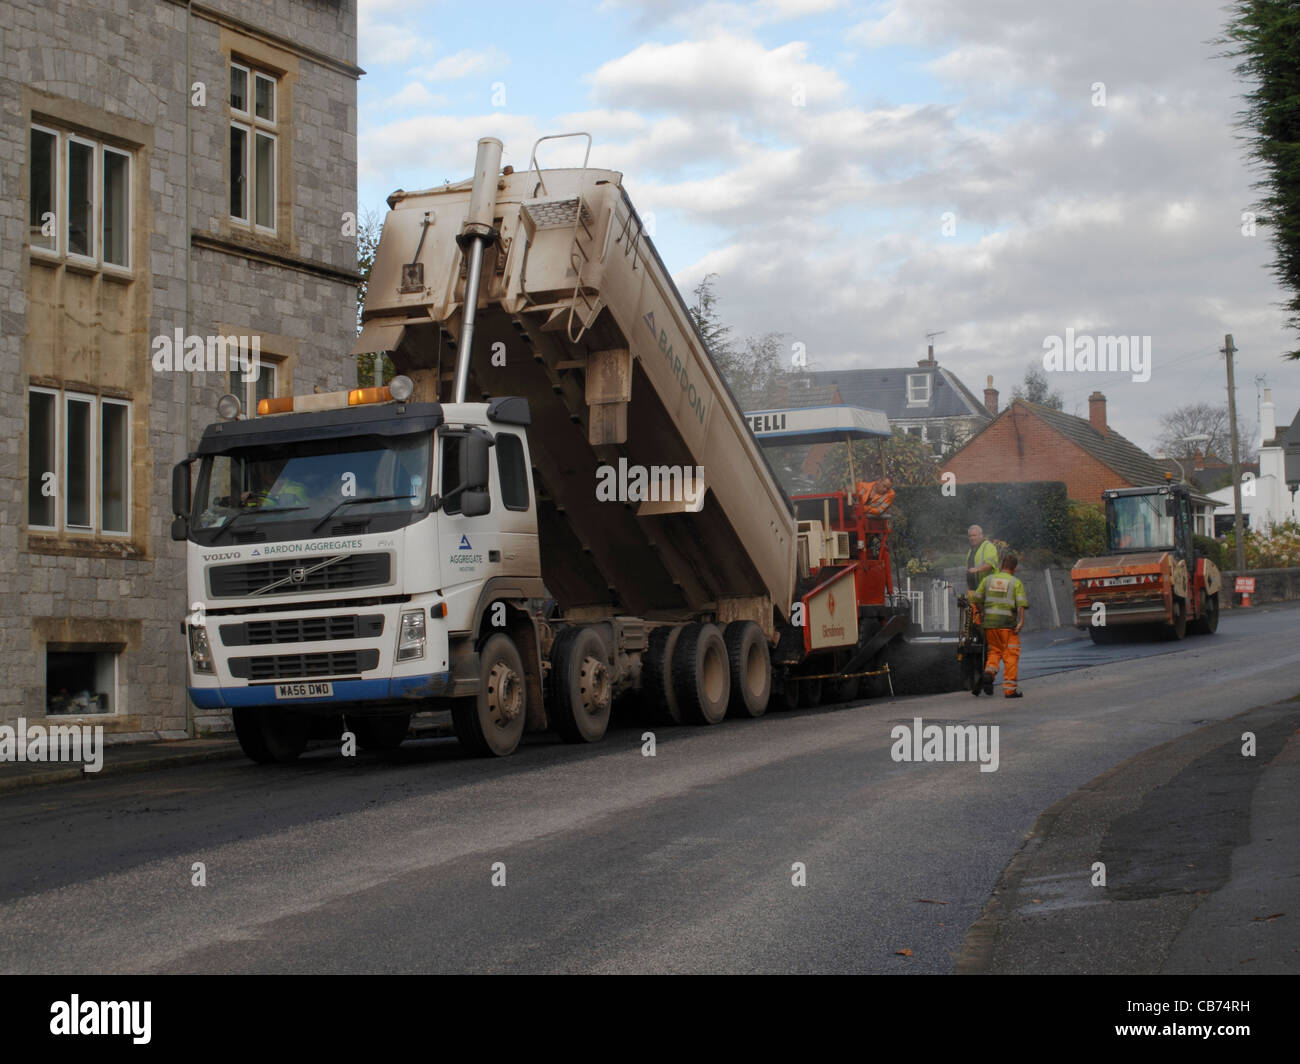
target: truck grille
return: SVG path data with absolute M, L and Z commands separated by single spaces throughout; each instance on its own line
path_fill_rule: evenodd
M 381 636 L 384 628 L 384 615 L 343 615 L 300 618 L 257 620 L 238 624 L 224 624 L 220 626 L 221 642 L 226 647 L 293 643 L 314 641 L 374 638 Z
M 230 669 L 233 676 L 251 681 L 326 677 L 357 674 L 378 667 L 379 650 L 369 650 L 307 654 L 293 654 L 235 658 L 230 660 Z
M 282 585 L 262 593 L 269 596 L 315 591 L 349 589 L 387 584 L 391 578 L 391 555 L 379 552 L 339 556 L 337 561 L 322 565 L 327 560 L 324 555 L 279 559 L 262 562 L 214 566 L 208 571 L 212 598 L 251 596 L 278 581 L 284 580 Z M 302 582 L 291 582 L 294 570 L 310 570 L 317 566 L 322 566 L 304 574 Z

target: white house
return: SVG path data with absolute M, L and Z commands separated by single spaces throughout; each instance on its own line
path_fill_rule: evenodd
M 1277 429 L 1274 404 L 1271 399 L 1271 389 L 1265 389 L 1260 413 L 1262 444 L 1259 453 L 1259 474 L 1253 483 L 1243 483 L 1242 512 L 1249 528 L 1259 530 L 1287 520 L 1300 520 L 1300 510 L 1297 506 L 1297 490 L 1300 486 L 1300 411 L 1289 428 Z M 1229 486 L 1208 494 L 1219 503 L 1216 511 L 1219 516 L 1233 513 L 1233 487 Z M 1288 451 L 1292 452 L 1288 469 Z

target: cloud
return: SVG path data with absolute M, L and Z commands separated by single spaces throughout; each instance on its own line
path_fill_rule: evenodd
M 799 96 L 810 106 L 836 103 L 843 95 L 847 86 L 833 70 L 807 61 L 808 45 L 796 41 L 769 50 L 754 39 L 719 33 L 708 38 L 667 44 L 648 43 L 598 68 L 589 78 L 595 100 L 606 105 L 644 109 L 653 113 L 668 110 L 687 110 L 695 116 L 721 112 L 750 115 L 757 121 L 768 117 L 792 121 Z
M 432 94 L 421 82 L 413 81 L 407 83 L 403 88 L 377 105 L 379 110 L 385 111 L 409 109 L 419 107 L 442 107 L 448 104 L 447 96 Z
M 430 66 L 416 68 L 411 72 L 421 78 L 432 81 L 457 79 L 485 71 L 498 71 L 509 64 L 509 57 L 495 47 L 484 50 L 464 49 L 440 59 Z

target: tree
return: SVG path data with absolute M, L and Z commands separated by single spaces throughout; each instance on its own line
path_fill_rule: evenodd
M 1232 459 L 1228 412 L 1226 404 L 1217 405 L 1203 402 L 1184 405 L 1162 416 L 1157 443 L 1169 455 L 1177 459 L 1192 458 L 1197 449 L 1204 455 L 1213 455 L 1226 462 Z M 1242 434 L 1240 422 L 1238 428 L 1240 459 L 1245 464 L 1253 459 L 1252 437 Z M 1197 441 L 1185 441 L 1186 436 L 1206 435 L 1210 439 Z
M 731 338 L 732 328 L 722 323 L 713 286 L 717 274 L 707 274 L 693 290 L 695 301 L 688 310 L 712 360 L 725 380 L 742 409 L 753 409 L 763 404 L 781 376 L 787 372 L 784 357 L 784 335 L 777 333 L 746 337 L 738 347 Z
M 357 332 L 361 332 L 361 315 L 368 289 L 368 280 L 373 266 L 382 229 L 382 220 L 377 211 L 365 210 L 358 220 L 357 245 L 357 269 L 362 278 L 357 286 Z M 367 387 L 375 385 L 377 353 L 364 353 L 357 356 L 357 387 Z M 381 380 L 386 383 L 396 373 L 390 358 L 385 354 L 380 368 Z
M 1059 392 L 1051 390 L 1045 371 L 1031 363 L 1026 372 L 1022 383 L 1013 388 L 1013 399 L 1021 399 L 1057 410 L 1063 410 L 1063 399 Z
M 1249 156 L 1263 175 L 1254 187 L 1261 191 L 1255 222 L 1271 229 L 1275 257 L 1271 270 L 1281 286 L 1292 294 L 1284 304 L 1289 313 L 1288 327 L 1300 331 L 1300 65 L 1296 59 L 1296 42 L 1300 37 L 1300 6 L 1293 0 L 1237 0 L 1230 9 L 1231 15 L 1224 34 L 1216 43 L 1229 46 L 1223 56 L 1239 60 L 1234 70 L 1250 87 L 1244 96 L 1246 107 L 1238 116 L 1238 128 L 1244 130 Z M 1300 359 L 1300 349 L 1286 353 L 1288 359 Z
M 892 438 L 887 440 L 857 440 L 852 445 L 853 462 L 852 480 L 869 481 L 889 476 L 896 486 L 939 484 L 939 464 L 930 445 L 919 437 L 896 429 Z M 831 444 L 819 470 L 815 486 L 816 491 L 831 491 L 844 489 L 851 481 L 848 463 L 849 447 L 845 444 Z

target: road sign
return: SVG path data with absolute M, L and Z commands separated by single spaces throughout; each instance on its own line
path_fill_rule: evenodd
M 1235 578 L 1235 592 L 1239 594 L 1253 594 L 1255 591 L 1255 577 L 1247 577 L 1239 576 Z

